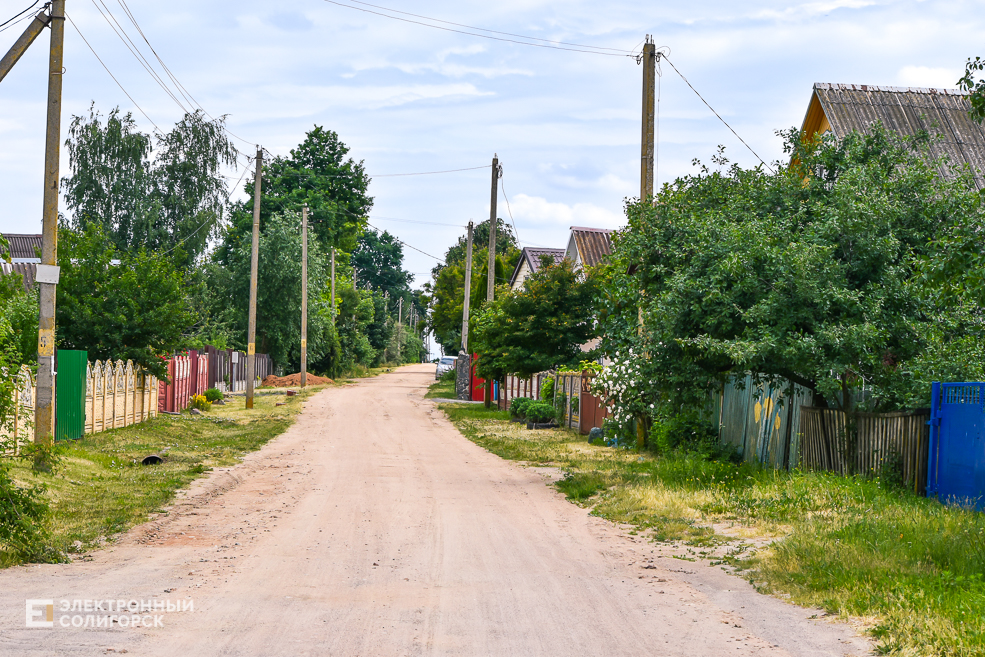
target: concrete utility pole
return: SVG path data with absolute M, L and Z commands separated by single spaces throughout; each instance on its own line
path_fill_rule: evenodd
M 490 216 L 490 227 L 488 253 L 487 301 L 492 301 L 494 298 L 495 276 L 495 269 L 497 221 L 498 180 L 501 175 L 501 169 L 499 165 L 498 157 L 495 153 L 492 162 L 491 187 Z
M 13 45 L 4 57 L 0 61 L 0 80 L 1 82 L 25 52 L 41 33 L 46 26 L 50 23 L 51 19 L 45 10 L 41 10 L 35 17 L 27 28 Z
M 468 225 L 467 240 L 467 248 L 465 264 L 464 296 L 463 305 L 463 313 L 461 343 L 461 349 L 463 353 L 468 354 L 469 313 L 472 264 L 473 231 L 473 223 L 471 220 Z
M 35 443 L 50 444 L 54 441 L 55 418 L 54 411 L 55 376 L 55 313 L 56 291 L 59 275 L 57 264 L 57 238 L 61 110 L 63 67 L 65 0 L 52 0 L 50 17 L 51 32 L 49 66 L 47 121 L 43 204 L 42 264 L 38 266 L 36 280 L 40 287 L 38 346 L 38 361 L 35 424 Z
M 251 271 L 248 328 L 247 375 L 246 402 L 246 408 L 251 410 L 254 406 L 255 368 L 255 345 L 258 263 L 259 228 L 260 218 L 262 175 L 262 163 L 263 153 L 262 146 L 257 146 L 254 198 L 254 210 L 252 240 Z
M 301 317 L 301 363 L 300 368 L 301 380 L 300 384 L 303 389 L 306 385 L 307 363 L 306 345 L 307 339 L 307 229 L 308 207 L 305 203 L 303 207 L 302 218 L 302 282 Z
M 641 185 L 640 198 L 641 202 L 653 196 L 654 188 L 654 157 L 655 149 L 654 145 L 655 125 L 655 90 L 656 48 L 651 36 L 647 35 L 645 44 L 640 58 L 643 65 L 642 133 L 641 166 Z
M 397 359 L 400 363 L 402 356 L 402 308 L 403 299 L 401 296 L 398 300 L 398 329 L 397 327 L 398 335 L 397 334 L 398 342 L 398 350 Z
M 472 221 L 469 221 L 467 231 L 467 249 L 466 253 L 462 326 L 461 337 L 461 348 L 456 366 L 456 395 L 458 399 L 470 399 L 470 358 L 468 350 L 469 316 L 472 263 L 473 231 L 474 226 Z

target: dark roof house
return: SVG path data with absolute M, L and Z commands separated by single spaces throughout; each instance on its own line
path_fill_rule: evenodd
M 972 166 L 979 189 L 985 189 L 985 127 L 973 120 L 969 113 L 971 107 L 967 92 L 950 89 L 905 88 L 864 85 L 815 83 L 801 133 L 806 137 L 832 132 L 839 139 L 851 131 L 866 132 L 873 123 L 880 121 L 887 130 L 907 137 L 926 131 L 936 138 L 930 146 L 932 156 L 947 155 L 953 164 Z M 941 171 L 942 176 L 949 177 L 950 171 Z
M 554 263 L 560 262 L 564 257 L 565 253 L 565 249 L 536 248 L 524 247 L 521 252 L 521 256 L 515 268 L 512 276 L 510 280 L 510 285 L 513 290 L 519 289 L 523 284 L 527 277 L 536 272 L 541 267 L 541 259 L 544 255 L 553 258 Z

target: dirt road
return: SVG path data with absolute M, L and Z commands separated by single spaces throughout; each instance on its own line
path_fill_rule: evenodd
M 500 459 L 464 439 L 422 394 L 433 379 L 433 366 L 412 366 L 344 388 L 328 389 L 310 399 L 294 427 L 234 468 L 214 472 L 182 496 L 169 514 L 134 529 L 109 548 L 73 564 L 33 566 L 0 571 L 0 655 L 132 655 L 368 656 L 435 655 L 515 656 L 732 655 L 861 655 L 868 646 L 846 626 L 807 618 L 813 613 L 755 593 L 745 582 L 707 565 L 657 557 L 651 545 L 565 501 L 538 472 Z M 193 604 L 193 611 L 142 612 L 140 627 L 85 627 L 86 616 L 116 615 L 116 611 L 85 611 L 85 600 L 131 600 L 175 606 Z M 26 628 L 26 598 L 54 601 L 53 628 Z M 60 611 L 61 601 L 80 600 L 81 611 Z

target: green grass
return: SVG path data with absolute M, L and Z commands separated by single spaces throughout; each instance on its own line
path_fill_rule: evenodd
M 666 455 L 589 445 L 586 438 L 561 430 L 528 431 L 500 412 L 448 404 L 441 406 L 466 437 L 503 458 L 560 468 L 566 476 L 554 485 L 573 502 L 592 508 L 594 514 L 614 521 L 628 523 L 655 540 L 676 541 L 702 546 L 736 542 L 734 532 L 748 537 L 775 539 L 768 548 L 727 560 L 765 592 L 788 594 L 795 603 L 822 607 L 831 614 L 863 618 L 883 655 L 985 656 L 985 515 L 947 506 L 872 479 L 842 477 L 826 473 L 773 471 L 748 464 L 732 464 L 680 453 Z M 714 533 L 714 522 L 734 526 L 729 537 Z
M 27 461 L 16 459 L 9 460 L 11 476 L 20 487 L 41 484 L 47 488 L 46 497 L 51 507 L 50 525 L 53 547 L 63 552 L 81 552 L 97 547 L 115 535 L 147 519 L 150 514 L 161 510 L 174 498 L 174 493 L 213 468 L 235 464 L 242 455 L 259 448 L 288 428 L 301 408 L 301 402 L 322 387 L 311 387 L 297 396 L 287 397 L 281 392 L 257 393 L 253 410 L 245 410 L 245 397 L 231 397 L 225 406 L 213 405 L 212 410 L 203 415 L 162 416 L 140 424 L 90 435 L 79 440 L 59 444 L 62 457 L 53 474 L 33 474 Z M 160 454 L 166 458 L 162 464 L 144 467 L 140 461 L 149 454 Z M 12 553 L 0 550 L 0 566 L 10 566 L 19 561 Z
M 437 398 L 454 399 L 456 398 L 454 370 L 450 370 L 451 376 L 446 372 L 440 379 L 430 386 L 428 391 L 425 396 L 427 398 Z

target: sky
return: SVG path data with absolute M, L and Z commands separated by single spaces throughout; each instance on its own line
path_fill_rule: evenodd
M 375 201 L 369 222 L 405 241 L 405 264 L 419 286 L 470 220 L 481 221 L 489 217 L 491 159 L 496 153 L 504 170 L 498 197 L 500 218 L 514 223 L 522 246 L 565 248 L 570 226 L 621 227 L 624 199 L 639 195 L 642 69 L 631 56 L 575 52 L 493 40 L 400 21 L 320 0 L 239 1 L 171 0 L 162 3 L 130 0 L 126 3 L 150 44 L 187 91 L 210 115 L 225 115 L 243 153 L 253 154 L 258 143 L 275 155 L 286 155 L 315 124 L 336 131 L 374 179 L 369 190 Z M 681 73 L 759 157 L 745 147 L 664 61 L 660 68 L 658 184 L 695 171 L 693 160 L 708 161 L 721 144 L 728 158 L 744 167 L 783 159 L 782 142 L 775 131 L 801 125 L 814 82 L 954 88 L 968 56 L 985 55 L 985 3 L 980 1 L 840 0 L 795 3 L 764 0 L 666 2 L 502 0 L 498 3 L 376 0 L 386 7 L 445 21 L 548 40 L 636 52 L 649 33 Z M 150 60 L 156 62 L 117 0 L 68 0 L 64 65 L 63 135 L 71 116 L 86 113 L 92 104 L 104 114 L 116 106 L 132 113 L 142 130 L 169 129 L 184 113 L 124 45 L 103 14 L 115 16 Z M 0 232 L 40 233 L 48 38 L 46 31 L 0 85 Z M 0 23 L 24 9 L 32 0 L 0 0 Z M 0 52 L 7 51 L 27 22 L 0 32 Z M 484 169 L 420 176 L 390 175 L 474 168 Z M 233 186 L 243 169 L 226 171 Z M 63 147 L 61 175 L 70 172 Z

